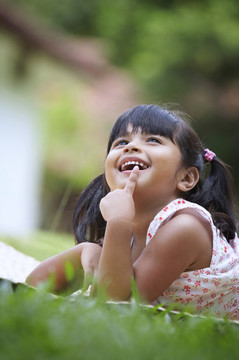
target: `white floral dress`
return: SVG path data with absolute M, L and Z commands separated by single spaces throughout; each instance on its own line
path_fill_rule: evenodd
M 189 202 L 182 199 L 176 199 L 159 212 L 151 222 L 147 233 L 146 246 L 161 225 L 169 220 L 178 210 L 187 209 L 192 209 L 201 214 L 204 218 L 208 220 L 211 226 L 213 237 L 213 248 L 211 262 L 209 267 L 194 271 L 184 272 L 157 298 L 154 304 L 160 304 L 169 305 L 173 303 L 179 303 L 184 305 L 188 304 L 194 308 L 196 313 L 205 314 L 221 317 L 227 316 L 230 319 L 239 319 L 239 240 L 236 233 L 235 238 L 229 243 L 225 238 L 220 236 L 218 229 L 214 225 L 210 213 L 202 207 L 194 203 Z

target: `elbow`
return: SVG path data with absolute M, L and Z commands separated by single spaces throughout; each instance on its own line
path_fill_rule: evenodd
M 97 294 L 101 294 L 107 298 L 108 299 L 115 301 L 128 301 L 131 295 L 131 283 L 126 284 L 126 283 L 120 284 L 122 283 L 116 282 L 110 282 L 109 280 L 103 279 L 97 279 Z
M 111 289 L 106 291 L 106 296 L 109 300 L 116 301 L 129 301 L 131 296 L 131 291 L 127 291 L 121 292 L 117 290 L 118 291 L 112 291 Z
M 55 274 L 53 273 L 47 273 L 40 271 L 42 269 L 38 269 L 38 267 L 30 273 L 27 277 L 25 281 L 26 284 L 30 286 L 36 288 L 40 286 L 38 285 L 43 285 L 43 286 L 47 291 L 55 293 L 58 293 L 59 289 L 58 282 L 56 281 Z
M 37 273 L 36 268 L 37 270 L 38 266 L 26 277 L 25 282 L 26 284 L 32 286 L 36 286 L 37 282 Z
M 47 279 L 46 278 L 39 275 L 38 271 L 34 270 L 34 271 L 30 273 L 27 277 L 25 281 L 26 284 L 30 286 L 35 287 L 41 283 L 43 283 L 47 281 Z

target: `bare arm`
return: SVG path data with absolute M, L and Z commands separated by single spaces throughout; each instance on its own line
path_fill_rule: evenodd
M 84 280 L 91 275 L 93 276 L 96 269 L 97 269 L 101 251 L 101 247 L 99 245 L 91 243 L 82 243 L 67 250 L 44 261 L 33 270 L 28 276 L 26 280 L 26 283 L 32 286 L 36 286 L 40 283 L 45 282 L 53 277 L 53 282 L 51 291 L 57 293 L 65 291 L 69 288 L 76 289 L 83 285 Z M 70 266 L 72 273 L 72 277 L 67 276 L 67 266 Z
M 135 167 L 130 176 L 124 189 L 118 189 L 109 193 L 106 197 L 101 200 L 100 206 L 102 214 L 107 223 L 103 246 L 97 274 L 98 284 L 103 284 L 106 288 L 106 294 L 112 298 L 119 299 L 123 299 L 128 298 L 131 292 L 131 279 L 133 275 L 133 270 L 131 258 L 131 246 L 132 224 L 135 214 L 134 202 L 132 197 L 136 184 L 139 168 Z

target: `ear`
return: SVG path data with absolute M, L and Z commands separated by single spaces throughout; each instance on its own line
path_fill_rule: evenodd
M 180 191 L 185 192 L 190 191 L 197 183 L 199 179 L 199 173 L 197 168 L 195 167 L 192 167 L 182 170 L 178 179 L 177 187 Z

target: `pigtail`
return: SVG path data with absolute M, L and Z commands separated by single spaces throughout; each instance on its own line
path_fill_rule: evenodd
M 205 165 L 211 167 L 210 171 L 203 183 L 201 180 L 189 196 L 187 196 L 188 200 L 195 202 L 202 206 L 210 212 L 214 221 L 214 223 L 224 237 L 229 241 L 235 237 L 236 227 L 236 221 L 233 204 L 232 183 L 232 176 L 226 164 L 224 163 L 214 154 L 214 158 L 210 159 L 206 157 L 205 161 L 209 163 Z
M 85 189 L 80 196 L 76 204 L 73 217 L 73 227 L 75 239 L 77 243 L 88 241 L 92 242 L 99 243 L 99 241 L 104 235 L 106 223 L 102 216 L 99 207 L 100 200 L 109 192 L 106 182 L 103 174 L 94 179 Z
M 214 220 L 215 224 L 222 234 L 226 237 L 228 241 L 235 237 L 236 227 L 236 221 L 234 212 L 232 188 L 232 177 L 230 172 L 226 164 L 221 161 L 218 157 L 214 157 L 211 162 L 210 160 L 211 170 L 203 185 L 202 190 L 202 197 L 205 202 L 203 206 L 211 213 Z
M 190 191 L 180 194 L 187 200 L 199 204 L 211 213 L 215 225 L 223 236 L 229 241 L 235 238 L 236 228 L 236 221 L 233 204 L 232 183 L 232 177 L 227 165 L 220 160 L 216 155 L 216 154 L 208 149 L 204 149 L 200 140 L 194 130 L 189 125 L 189 124 L 178 117 L 178 127 L 175 133 L 175 139 L 181 151 L 183 164 L 188 167 L 193 166 L 197 168 L 199 173 L 199 181 Z

